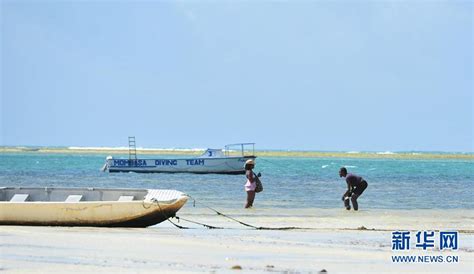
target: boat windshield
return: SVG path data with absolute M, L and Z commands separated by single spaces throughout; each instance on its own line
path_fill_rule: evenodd
M 220 158 L 225 157 L 224 153 L 223 153 L 222 149 L 208 149 L 198 158 Z
M 224 153 L 225 156 L 255 156 L 255 143 L 238 143 L 236 144 L 229 144 L 225 146 Z

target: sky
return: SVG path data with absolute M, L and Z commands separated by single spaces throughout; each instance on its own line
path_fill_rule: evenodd
M 470 1 L 113 1 L 17 1 L 1 0 L 0 145 L 17 146 L 128 146 L 128 136 L 135 136 L 139 147 L 166 148 L 191 148 L 222 147 L 228 143 L 255 142 L 257 149 L 342 151 L 445 151 L 474 152 L 473 44 L 474 4 Z

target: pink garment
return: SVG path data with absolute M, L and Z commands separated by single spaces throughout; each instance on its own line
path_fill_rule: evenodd
M 244 186 L 245 187 L 245 191 L 255 191 L 256 187 L 256 184 L 255 177 L 252 183 L 249 179 L 250 173 L 250 172 L 254 172 L 251 170 L 247 170 L 246 173 L 247 180 Z
M 245 191 L 255 191 L 256 187 L 256 183 L 254 182 L 250 182 L 248 179 L 245 185 Z

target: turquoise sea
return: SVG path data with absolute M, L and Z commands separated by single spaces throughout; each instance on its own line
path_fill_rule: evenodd
M 474 160 L 441 159 L 421 160 L 338 158 L 300 158 L 278 157 L 258 157 L 255 172 L 261 172 L 264 191 L 257 195 L 254 206 L 260 208 L 342 208 L 341 197 L 346 188 L 345 181 L 337 175 L 340 166 L 346 166 L 350 172 L 360 175 L 368 182 L 369 186 L 359 200 L 360 208 L 383 209 L 474 209 L 473 193 L 474 185 Z M 26 153 L 0 153 L 0 186 L 73 187 L 123 188 L 149 188 L 176 189 L 187 193 L 199 201 L 218 208 L 239 208 L 243 206 L 246 197 L 243 187 L 245 180 L 244 175 L 151 174 L 123 173 L 105 173 L 100 171 L 107 155 L 91 154 L 50 154 L 30 152 Z M 170 158 L 174 156 L 149 156 L 153 158 Z

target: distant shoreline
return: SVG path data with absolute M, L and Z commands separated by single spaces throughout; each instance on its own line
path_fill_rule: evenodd
M 457 159 L 474 160 L 474 153 L 426 152 L 332 152 L 310 151 L 287 151 L 265 150 L 255 150 L 256 157 L 292 157 L 325 158 L 351 158 L 384 159 Z M 65 147 L 17 147 L 1 146 L 0 153 L 24 153 L 79 154 L 77 153 L 86 154 L 128 154 L 128 148 L 115 148 Z M 137 148 L 137 155 L 182 155 L 197 156 L 203 153 L 206 149 L 177 149 L 171 148 L 167 149 L 149 148 Z

